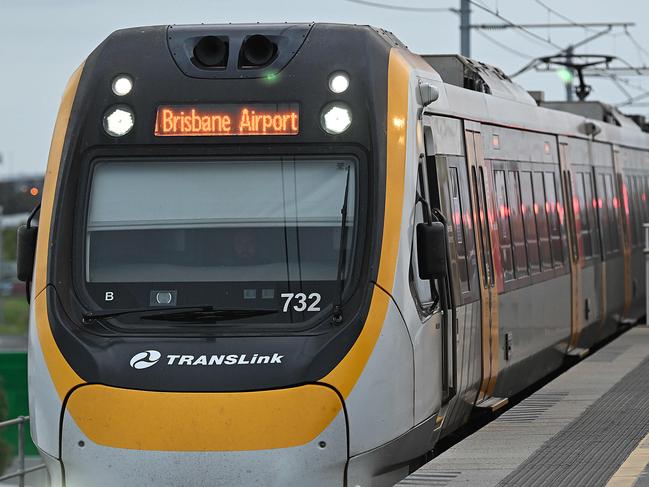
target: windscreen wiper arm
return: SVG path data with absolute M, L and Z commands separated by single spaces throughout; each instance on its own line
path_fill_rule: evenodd
M 141 313 L 165 311 L 184 311 L 184 312 L 193 310 L 198 311 L 211 311 L 215 309 L 212 305 L 204 305 L 200 306 L 187 306 L 159 307 L 153 308 L 153 307 L 111 310 L 95 312 L 88 312 L 83 314 L 82 319 L 84 323 L 88 323 L 96 319 L 109 318 L 130 314 Z
M 204 309 L 184 310 L 176 308 L 174 311 L 147 314 L 140 317 L 143 320 L 176 321 L 195 322 L 205 322 L 222 321 L 234 319 L 240 319 L 277 313 L 278 309 L 216 309 L 212 307 L 211 309 Z
M 341 209 L 341 226 L 340 249 L 337 273 L 337 292 L 334 304 L 332 320 L 335 324 L 340 324 L 343 318 L 342 311 L 342 303 L 344 287 L 344 274 L 346 265 L 347 235 L 347 225 L 346 225 L 348 206 L 348 199 L 350 175 L 350 167 L 348 164 L 347 168 L 346 183 L 345 188 L 343 205 Z

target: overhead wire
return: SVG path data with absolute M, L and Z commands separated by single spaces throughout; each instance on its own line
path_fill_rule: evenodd
M 446 11 L 457 12 L 457 9 L 450 7 L 442 8 L 444 7 L 415 7 L 389 4 L 365 0 L 345 0 L 349 2 L 373 7 L 386 9 L 391 10 L 403 11 L 418 12 L 442 12 Z
M 591 28 L 568 17 L 562 14 L 556 10 L 549 6 L 541 0 L 534 0 L 537 4 L 544 8 L 551 13 L 574 26 L 583 28 L 586 30 L 595 32 L 593 31 L 595 30 Z
M 469 0 L 469 3 L 482 10 L 489 13 L 504 22 L 518 31 L 525 34 L 529 37 L 558 49 L 562 50 L 563 48 L 557 44 L 515 23 L 502 15 L 501 14 L 482 4 L 477 2 L 476 0 Z
M 541 36 L 530 30 L 515 23 L 501 14 L 499 10 L 497 0 L 495 10 L 486 5 L 480 0 L 469 0 L 470 4 L 502 21 L 527 38 L 543 44 L 551 46 L 564 53 L 567 49 L 552 41 Z M 460 9 L 449 7 L 416 7 L 377 2 L 370 0 L 345 0 L 352 3 L 395 11 L 418 12 L 451 12 L 458 13 Z M 633 105 L 636 100 L 644 99 L 649 93 L 644 91 L 644 87 L 636 85 L 612 73 L 605 75 L 627 96 L 627 100 L 616 106 Z M 528 64 L 516 73 L 510 76 L 513 77 L 537 66 L 540 61 L 499 41 L 480 30 L 475 30 L 479 35 L 493 44 L 515 56 L 528 60 Z M 548 14 L 552 14 L 576 27 L 582 28 L 586 31 L 603 35 L 610 32 L 610 28 L 606 31 L 598 31 L 563 14 L 550 6 L 544 0 L 534 0 L 538 5 L 547 10 Z M 646 65 L 643 54 L 649 56 L 649 50 L 645 49 L 625 27 L 624 33 L 637 50 L 642 62 Z M 624 90 L 622 85 L 644 92 L 633 97 Z M 621 63 L 631 66 L 631 65 L 620 58 Z M 592 40 L 590 37 L 585 40 Z
M 625 26 L 624 30 L 624 34 L 626 35 L 636 48 L 639 54 L 643 53 L 648 56 L 649 56 L 649 51 L 642 46 L 633 36 Z M 646 65 L 646 63 L 644 59 L 644 56 L 640 55 L 639 56 L 644 64 Z
M 527 54 L 517 50 L 505 44 L 498 41 L 484 32 L 480 30 L 476 30 L 477 33 L 495 45 L 508 52 L 529 61 L 533 59 L 533 57 Z
M 616 105 L 619 106 L 633 104 L 633 101 L 640 95 L 643 99 L 646 92 L 643 86 L 632 83 L 628 80 L 613 73 L 607 73 L 604 77 L 609 78 L 627 98 L 627 100 Z M 596 31 L 555 10 L 542 0 L 533 0 L 539 5 L 563 20 L 568 22 L 575 26 L 581 27 L 589 31 L 594 32 Z M 649 51 L 642 46 L 633 36 L 625 25 L 624 33 L 635 47 L 638 53 L 639 60 L 646 66 L 645 55 L 649 56 Z M 631 88 L 644 92 L 634 97 L 625 89 L 625 86 Z M 625 60 L 616 56 L 618 60 L 631 69 L 632 65 Z M 613 34 L 615 39 L 617 35 Z

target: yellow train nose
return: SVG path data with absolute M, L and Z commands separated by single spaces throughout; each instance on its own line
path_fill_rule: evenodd
M 343 409 L 339 397 L 331 388 L 319 385 L 307 385 L 293 388 L 252 392 L 216 393 L 181 393 L 132 390 L 96 385 L 86 385 L 74 390 L 67 403 L 67 410 L 85 436 L 98 445 L 129 449 L 167 451 L 234 451 L 288 448 L 306 444 L 317 438 Z
M 72 392 L 66 406 L 61 435 L 61 458 L 68 486 L 95 486 L 134 485 L 149 486 L 208 485 L 247 486 L 251 485 L 292 486 L 310 485 L 331 486 L 344 484 L 345 466 L 348 459 L 346 418 L 338 394 L 327 386 L 309 385 L 287 389 L 239 393 L 175 393 L 129 390 L 97 385 L 85 385 Z M 107 468 L 97 468 L 98 461 Z

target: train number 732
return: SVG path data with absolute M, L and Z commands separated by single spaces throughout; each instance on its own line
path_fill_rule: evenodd
M 321 300 L 321 295 L 318 293 L 310 293 L 308 296 L 304 293 L 282 293 L 280 297 L 285 298 L 283 309 L 283 312 L 287 312 L 292 301 L 295 303 L 292 307 L 297 312 L 309 311 L 313 312 L 320 311 L 320 307 L 318 305 Z

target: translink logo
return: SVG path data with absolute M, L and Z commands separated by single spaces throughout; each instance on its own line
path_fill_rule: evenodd
M 272 355 L 264 355 L 254 354 L 250 356 L 246 354 L 212 355 L 182 355 L 170 354 L 166 356 L 168 366 L 214 366 L 249 365 L 282 364 L 283 355 L 275 353 Z M 138 369 L 142 369 L 150 367 L 156 364 L 161 357 L 160 352 L 153 350 L 136 353 L 132 358 L 130 362 L 131 367 Z

